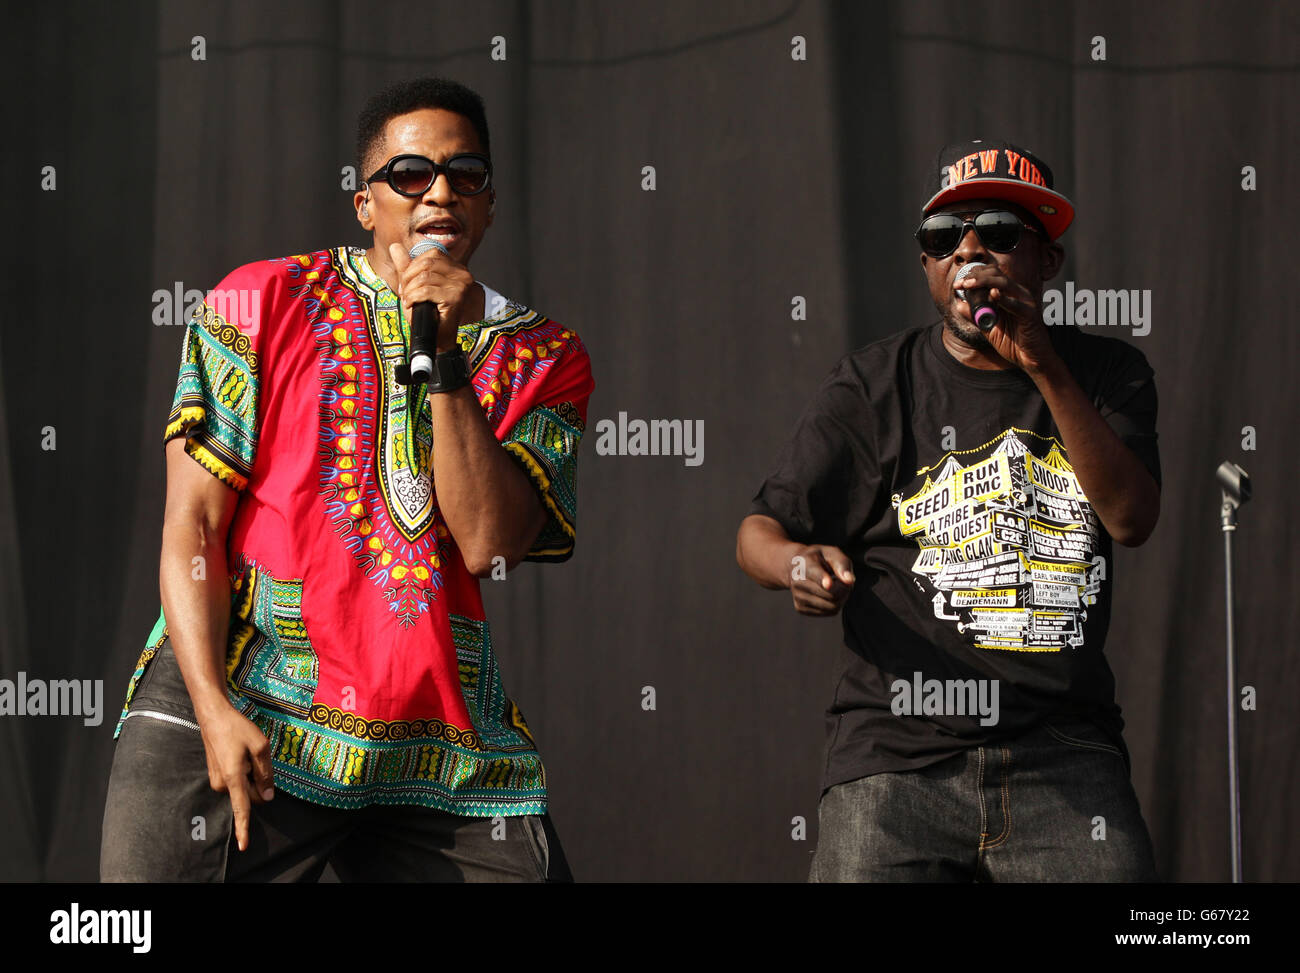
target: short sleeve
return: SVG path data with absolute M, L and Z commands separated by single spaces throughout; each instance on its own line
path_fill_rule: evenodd
M 845 549 L 864 534 L 882 484 L 870 409 L 865 384 L 848 357 L 825 379 L 799 419 L 791 437 L 780 454 L 776 467 L 755 496 L 749 512 L 777 519 L 791 539 L 804 543 L 830 544 Z
M 164 442 L 184 435 L 186 452 L 217 478 L 239 492 L 247 488 L 256 451 L 258 403 L 260 387 L 259 339 L 263 332 L 263 289 L 244 267 L 226 277 L 193 312 L 186 327 L 176 388 L 164 435 Z
M 524 559 L 532 561 L 566 561 L 573 553 L 576 537 L 577 497 L 577 450 L 586 425 L 587 407 L 594 384 L 588 355 L 576 333 L 556 326 L 553 334 L 547 329 L 533 332 L 519 348 L 532 354 L 525 358 L 528 380 L 516 393 L 521 403 L 518 419 L 510 423 L 500 443 L 530 479 L 549 517 Z
M 1158 486 L 1162 486 L 1156 427 L 1158 403 L 1153 370 L 1142 353 L 1130 345 L 1120 342 L 1126 352 L 1106 378 L 1096 403 L 1099 413 L 1115 433 L 1139 458 L 1150 472 Z

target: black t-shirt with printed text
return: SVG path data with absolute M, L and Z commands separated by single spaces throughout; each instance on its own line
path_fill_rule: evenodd
M 841 672 L 827 716 L 827 749 L 823 788 L 876 773 L 920 768 L 967 749 L 1021 733 L 1052 716 L 1088 718 L 1125 750 L 1113 676 L 1102 651 L 1109 623 L 1113 579 L 1111 538 L 1086 499 L 1046 402 L 1028 375 L 1018 368 L 985 371 L 960 364 L 942 344 L 942 321 L 888 337 L 845 356 L 823 382 L 749 511 L 773 517 L 796 542 L 838 546 L 854 561 L 856 581 L 842 612 L 844 638 Z M 1142 352 L 1118 339 L 1058 326 L 1047 329 L 1058 353 L 1101 416 L 1160 483 L 1154 375 Z M 983 681 L 988 704 L 990 680 L 997 680 L 998 721 L 987 726 L 991 709 L 972 709 L 969 687 Z M 957 687 L 940 713 L 930 683 Z M 915 714 L 903 705 L 924 703 Z

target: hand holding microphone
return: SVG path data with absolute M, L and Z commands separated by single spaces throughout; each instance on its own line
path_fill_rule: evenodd
M 1047 328 L 1040 315 L 1038 297 L 1000 268 L 979 261 L 963 264 L 954 278 L 953 285 L 970 307 L 973 320 L 997 354 L 1032 376 L 1059 362 L 1059 356 Z M 971 286 L 957 288 L 964 281 Z M 974 276 L 976 271 L 980 271 L 978 282 Z M 996 325 L 997 334 L 991 333 Z
M 427 384 L 432 376 L 439 320 L 437 306 L 432 301 L 420 301 L 412 304 L 412 316 L 408 379 L 407 384 Z M 446 247 L 436 241 L 426 240 L 414 245 L 409 254 L 411 260 L 434 248 L 449 256 Z
M 395 380 L 406 385 L 425 384 L 429 393 L 454 390 L 467 383 L 468 366 L 464 354 L 456 345 L 457 330 L 462 322 L 476 284 L 468 269 L 451 257 L 446 247 L 437 241 L 422 239 L 408 252 L 398 243 L 389 244 L 389 255 L 398 276 L 398 293 L 410 322 L 410 345 L 408 361 L 395 367 Z M 429 253 L 436 248 L 443 256 Z
M 998 312 L 990 298 L 990 289 L 968 287 L 963 289 L 962 295 L 971 308 L 972 319 L 982 332 L 989 332 L 998 321 Z M 987 264 L 980 262 L 971 262 L 963 265 L 954 278 L 954 287 L 977 268 L 985 268 Z

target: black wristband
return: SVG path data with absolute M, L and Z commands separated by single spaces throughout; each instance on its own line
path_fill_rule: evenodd
M 432 375 L 426 387 L 428 393 L 441 393 L 453 391 L 470 384 L 468 360 L 463 349 L 458 347 L 450 351 L 437 353 L 434 357 Z

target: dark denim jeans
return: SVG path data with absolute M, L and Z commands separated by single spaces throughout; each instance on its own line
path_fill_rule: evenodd
M 977 747 L 918 770 L 878 774 L 830 787 L 819 803 L 820 835 L 809 878 L 810 882 L 1157 882 L 1151 843 L 1131 783 L 1126 758 L 1101 730 L 1089 722 L 1057 720 L 1000 744 Z
M 219 882 L 224 881 L 317 881 L 329 864 L 341 881 L 536 882 L 573 881 L 549 815 L 512 816 L 499 819 L 462 816 L 417 806 L 372 806 L 359 810 L 339 810 L 303 801 L 278 790 L 270 803 L 252 806 L 249 848 L 240 853 L 233 837 L 233 816 L 228 796 L 210 788 L 204 746 L 181 674 L 168 641 L 151 663 L 138 688 L 116 746 L 103 822 L 100 875 L 103 881 Z

